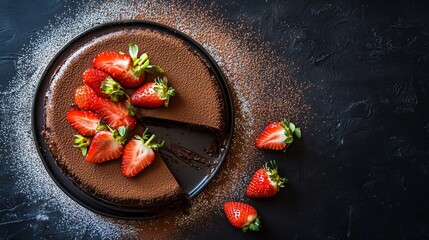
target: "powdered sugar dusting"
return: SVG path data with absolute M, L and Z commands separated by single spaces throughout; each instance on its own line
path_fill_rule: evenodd
M 50 228 L 55 228 L 59 234 L 67 230 L 72 236 L 83 237 L 117 238 L 137 235 L 160 238 L 180 235 L 180 231 L 193 231 L 204 222 L 208 226 L 212 223 L 209 216 L 213 214 L 222 214 L 223 203 L 230 200 L 246 201 L 244 191 L 253 171 L 263 164 L 261 153 L 253 148 L 255 137 L 268 121 L 278 120 L 287 117 L 305 128 L 306 117 L 303 113 L 309 109 L 302 96 L 309 86 L 295 81 L 289 74 L 292 69 L 270 43 L 262 41 L 260 36 L 243 21 L 235 23 L 225 21 L 214 6 L 202 6 L 195 2 L 189 3 L 154 1 L 141 1 L 134 3 L 107 2 L 103 3 L 92 2 L 80 6 L 78 11 L 67 12 L 57 17 L 56 21 L 34 36 L 29 45 L 24 47 L 16 65 L 17 74 L 8 89 L 0 94 L 3 116 L 8 115 L 13 117 L 2 119 L 7 127 L 0 129 L 0 133 L 10 133 L 10 142 L 14 143 L 12 158 L 4 159 L 13 176 L 18 179 L 13 190 L 21 192 L 27 201 L 23 206 L 15 206 L 24 209 L 30 206 L 39 206 L 37 212 L 22 216 L 14 216 L 12 211 L 3 218 L 3 222 L 26 221 L 34 222 L 36 227 L 42 224 L 48 225 L 50 220 L 55 219 L 57 224 L 49 224 Z M 31 130 L 31 113 L 32 97 L 44 69 L 60 48 L 80 33 L 100 23 L 125 19 L 144 19 L 163 23 L 184 32 L 201 44 L 213 57 L 225 74 L 232 92 L 235 111 L 235 129 L 231 150 L 222 168 L 208 187 L 191 202 L 191 207 L 188 215 L 177 213 L 160 219 L 140 221 L 115 220 L 103 217 L 83 208 L 65 195 L 55 184 L 45 170 L 34 145 Z M 8 154 L 13 150 L 3 144 L 4 138 L 2 144 Z

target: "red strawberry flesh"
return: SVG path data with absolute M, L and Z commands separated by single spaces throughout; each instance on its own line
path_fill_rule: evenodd
M 92 163 L 98 163 L 119 158 L 122 154 L 123 150 L 123 146 L 119 142 L 114 139 L 112 131 L 104 130 L 97 133 L 92 140 L 89 150 L 86 157 L 86 161 Z
M 119 129 L 119 127 L 124 126 L 124 127 L 129 126 L 130 130 L 133 130 L 136 125 L 136 121 L 130 112 L 128 107 L 127 107 L 126 103 L 118 102 L 113 102 L 109 100 L 99 99 L 95 107 L 95 112 L 97 112 L 105 122 L 107 122 L 111 127 L 115 129 Z
M 125 144 L 127 135 L 128 135 L 129 129 L 128 127 L 121 127 L 117 130 L 114 130 L 109 127 L 109 130 L 103 130 L 99 132 L 93 137 L 86 159 L 87 162 L 98 163 L 118 158 L 122 155 L 123 151 L 123 145 Z
M 67 111 L 66 117 L 67 121 L 71 124 L 71 126 L 77 130 L 81 135 L 86 136 L 94 136 L 99 128 L 100 123 L 101 119 L 97 114 L 87 111 L 74 110 Z
M 152 148 L 157 149 L 163 146 L 163 142 L 159 143 L 151 143 L 155 136 L 156 135 L 151 135 L 150 139 L 146 133 L 149 129 L 146 129 L 142 137 L 138 136 L 135 136 L 135 139 L 131 140 L 126 144 L 122 158 L 122 163 L 121 170 L 123 175 L 127 177 L 132 177 L 136 175 L 153 162 L 155 158 L 155 153 Z
M 301 136 L 301 130 L 295 127 L 295 124 L 287 122 L 286 120 L 279 122 L 272 122 L 267 125 L 259 136 L 257 137 L 255 147 L 261 149 L 282 150 L 286 148 L 290 144 L 292 143 L 294 134 L 299 139 Z
M 139 59 L 137 56 L 138 52 L 138 47 L 133 44 L 129 44 L 129 54 L 110 51 L 104 52 L 95 57 L 92 64 L 94 68 L 104 71 L 109 74 L 123 86 L 127 88 L 136 88 L 142 85 L 144 81 L 145 77 L 144 72 L 148 72 L 159 73 L 163 72 L 162 68 L 155 66 L 149 65 L 147 54 L 142 54 Z
M 83 73 L 82 78 L 83 82 L 90 87 L 99 96 L 103 98 L 110 98 L 110 95 L 104 93 L 101 88 L 102 84 L 106 79 L 110 77 L 108 74 L 100 70 L 92 68 L 89 68 Z
M 124 176 L 130 177 L 134 176 L 152 163 L 155 157 L 155 153 L 151 148 L 146 146 L 139 140 L 133 139 L 135 140 L 131 140 L 126 144 L 123 156 L 122 157 L 123 161 L 122 165 L 121 170 Z

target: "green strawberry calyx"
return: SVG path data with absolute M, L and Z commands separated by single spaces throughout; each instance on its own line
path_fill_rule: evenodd
M 155 92 L 157 92 L 159 96 L 160 99 L 165 101 L 164 104 L 166 108 L 167 106 L 168 108 L 170 96 L 171 97 L 175 96 L 176 93 L 174 88 L 172 87 L 168 87 L 168 79 L 165 77 L 162 78 L 158 77 L 154 80 L 154 82 L 155 84 L 153 88 Z
M 148 128 L 146 128 L 142 135 L 142 136 L 135 135 L 134 137 L 136 140 L 140 140 L 146 146 L 156 150 L 164 146 L 164 141 L 163 141 L 159 143 L 152 143 L 152 141 L 155 137 L 155 134 L 148 134 Z
M 137 45 L 135 44 L 129 44 L 129 53 L 133 61 L 132 69 L 134 74 L 134 76 L 139 77 L 142 73 L 143 72 L 153 73 L 154 74 L 159 73 L 163 73 L 164 71 L 160 66 L 152 65 L 150 65 L 150 62 L 147 53 L 143 53 L 139 58 L 138 56 L 138 52 L 139 50 Z
M 288 182 L 288 180 L 289 179 L 280 177 L 278 173 L 278 168 L 276 163 L 273 159 L 272 161 L 265 163 L 264 168 L 266 172 L 269 177 L 270 181 L 277 185 L 277 191 L 281 190 L 279 189 L 285 186 L 284 184 Z M 267 165 L 270 163 L 271 167 Z
M 124 145 L 127 139 L 127 136 L 129 132 L 130 131 L 129 126 L 123 127 L 125 126 L 120 126 L 117 130 L 113 129 L 109 126 L 107 126 L 110 131 L 112 132 L 113 136 L 114 139 L 122 145 Z
M 284 141 L 285 144 L 289 145 L 293 142 L 294 138 L 294 136 L 298 138 L 301 138 L 301 132 L 300 128 L 297 128 L 295 124 L 291 122 L 288 122 L 285 118 L 284 120 L 280 122 L 285 131 L 285 134 L 286 138 Z
M 129 97 L 125 92 L 122 86 L 112 78 L 111 77 L 107 77 L 102 83 L 101 88 L 103 93 L 110 95 L 110 100 L 116 102 L 120 100 L 118 99 L 122 96 L 126 96 L 127 98 Z
M 250 223 L 246 225 L 241 228 L 243 232 L 246 232 L 248 230 L 254 231 L 258 231 L 260 230 L 262 226 L 261 223 L 259 216 L 257 216 L 255 220 Z
M 85 137 L 79 134 L 75 135 L 74 134 L 73 147 L 75 147 L 81 149 L 82 155 L 85 156 L 86 156 L 88 149 L 88 148 L 90 145 L 92 139 L 88 137 Z

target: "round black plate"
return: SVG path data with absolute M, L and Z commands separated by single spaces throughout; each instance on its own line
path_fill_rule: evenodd
M 188 128 L 188 126 L 172 122 L 159 125 L 151 124 L 150 120 L 144 123 L 159 137 L 165 139 L 167 149 L 178 146 L 183 149 L 191 150 L 192 152 L 202 156 L 210 162 L 210 167 L 197 161 L 192 162 L 186 161 L 166 150 L 161 151 L 167 164 L 181 186 L 185 194 L 192 198 L 202 191 L 219 169 L 227 154 L 231 142 L 234 122 L 232 98 L 223 74 L 216 63 L 203 47 L 186 35 L 170 27 L 158 23 L 140 20 L 129 20 L 106 23 L 92 28 L 81 34 L 72 40 L 60 50 L 46 68 L 35 93 L 32 112 L 32 123 L 34 138 L 43 163 L 50 175 L 59 187 L 71 198 L 83 206 L 95 212 L 112 217 L 131 219 L 141 219 L 161 216 L 178 209 L 180 204 L 151 207 L 133 207 L 112 203 L 91 195 L 84 191 L 70 178 L 63 172 L 54 159 L 44 138 L 41 134 L 44 128 L 44 99 L 50 85 L 50 81 L 58 69 L 74 50 L 95 38 L 114 31 L 126 29 L 152 29 L 182 40 L 186 44 L 206 61 L 210 70 L 217 80 L 222 93 L 225 107 L 225 129 L 223 133 L 216 135 L 212 132 L 199 129 Z M 203 149 L 210 141 L 216 141 L 219 147 L 219 156 L 212 157 L 205 153 Z

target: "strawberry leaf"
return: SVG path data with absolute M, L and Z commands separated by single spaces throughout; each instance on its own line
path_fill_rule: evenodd
M 121 126 L 122 127 L 119 127 L 118 131 L 120 136 L 124 136 L 124 135 L 126 131 L 125 127 Z
M 255 222 L 250 223 L 250 224 L 245 226 L 242 228 L 243 232 L 246 232 L 249 228 L 252 231 L 258 231 L 260 230 L 262 226 L 261 227 L 261 222 L 258 216 L 254 221 Z
M 294 132 L 293 130 L 295 136 L 298 138 L 301 138 L 301 132 L 300 128 L 296 128 Z
M 137 58 L 138 52 L 138 46 L 134 44 L 129 44 L 129 53 L 133 60 Z
M 296 127 L 294 123 L 290 122 L 292 123 L 289 123 L 289 129 L 292 131 L 290 132 L 294 132 Z
M 291 136 L 287 137 L 284 141 L 284 143 L 289 144 L 293 142 L 293 138 L 294 137 Z
M 102 124 L 99 124 L 96 128 L 96 130 L 97 132 L 103 130 L 105 130 L 107 128 L 106 125 Z
M 144 71 L 152 74 L 163 73 L 164 71 L 162 67 L 154 65 L 149 65 L 144 69 L 143 69 Z
M 164 141 L 163 141 L 159 143 L 153 143 L 149 144 L 149 147 L 154 149 L 157 150 L 162 147 L 164 146 Z
M 149 59 L 148 58 L 148 57 L 147 53 L 143 53 L 139 58 L 139 62 L 143 63 L 144 62 Z

